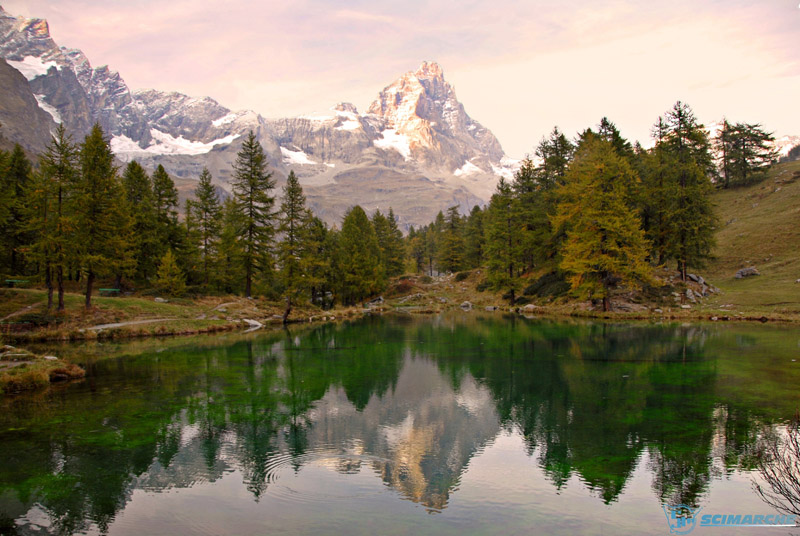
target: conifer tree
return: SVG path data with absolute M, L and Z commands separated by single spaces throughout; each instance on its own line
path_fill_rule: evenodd
M 690 107 L 679 101 L 667 114 L 664 141 L 664 148 L 671 157 L 671 164 L 674 168 L 676 184 L 674 189 L 675 197 L 670 215 L 677 231 L 669 240 L 668 245 L 671 257 L 676 259 L 683 280 L 685 280 L 688 266 L 701 266 L 710 255 L 714 244 L 714 231 L 716 220 L 710 198 L 712 188 L 711 177 L 715 170 L 706 133 L 702 125 L 698 123 Z
M 220 237 L 216 253 L 216 258 L 214 263 L 215 269 L 213 273 L 215 284 L 226 293 L 231 293 L 240 288 L 245 279 L 244 266 L 244 253 L 240 233 L 244 226 L 244 218 L 234 198 L 228 198 L 223 203 L 221 213 L 221 220 Z
M 397 219 L 392 208 L 390 206 L 387 216 L 389 230 L 388 239 L 385 250 L 386 266 L 386 275 L 390 277 L 401 275 L 405 269 L 405 262 L 406 256 L 402 233 L 399 228 Z
M 133 221 L 133 253 L 137 261 L 135 278 L 140 281 L 147 282 L 151 276 L 155 275 L 157 252 L 162 251 L 164 243 L 159 233 L 159 222 L 155 202 L 152 181 L 142 166 L 137 161 L 133 160 L 126 166 L 122 176 L 122 182 L 126 197 L 132 213 Z
M 387 270 L 387 252 L 390 230 L 387 218 L 383 215 L 379 209 L 376 209 L 371 218 L 371 222 L 379 248 L 379 258 L 385 274 Z
M 286 324 L 293 305 L 299 301 L 310 289 L 309 281 L 306 271 L 308 264 L 308 254 L 306 241 L 307 235 L 306 230 L 310 224 L 309 215 L 305 206 L 305 197 L 301 186 L 293 171 L 290 172 L 283 190 L 283 198 L 279 215 L 279 222 L 278 232 L 283 236 L 278 248 L 278 260 L 280 267 L 280 278 L 283 284 L 286 307 L 283 317 L 283 323 Z
M 76 206 L 80 207 L 76 219 L 76 246 L 80 265 L 86 276 L 85 308 L 90 309 L 94 281 L 100 276 L 125 273 L 133 267 L 133 259 L 130 253 L 132 246 L 132 224 L 126 199 L 121 185 L 117 179 L 111 150 L 99 125 L 95 124 L 81 146 L 79 158 L 80 174 L 76 185 L 75 198 Z
M 773 147 L 774 137 L 771 133 L 764 131 L 759 124 L 736 123 L 732 125 L 724 119 L 723 126 L 715 140 L 719 156 L 723 187 L 746 185 L 763 180 L 772 164 L 778 160 L 779 152 Z
M 254 276 L 260 274 L 268 274 L 271 268 L 271 258 L 270 244 L 274 234 L 275 224 L 275 216 L 273 209 L 275 199 L 271 192 L 275 185 L 271 173 L 267 172 L 264 152 L 254 133 L 250 131 L 239 152 L 234 167 L 234 177 L 232 183 L 233 194 L 241 217 L 240 237 L 245 277 L 245 295 L 249 298 L 252 294 L 252 281 Z
M 485 228 L 486 237 L 485 252 L 487 264 L 488 280 L 495 288 L 507 291 L 512 305 L 515 301 L 516 291 L 519 284 L 518 272 L 520 263 L 519 258 L 518 226 L 515 213 L 512 187 L 501 177 L 486 213 Z
M 3 176 L 3 183 L 2 188 L 5 192 L 5 208 L 7 215 L 5 223 L 0 231 L 4 248 L 7 253 L 8 264 L 10 273 L 15 275 L 23 273 L 25 261 L 21 250 L 31 241 L 30 233 L 25 228 L 25 194 L 28 189 L 32 169 L 31 164 L 22 148 L 18 143 L 7 159 Z
M 324 222 L 312 214 L 310 209 L 305 217 L 309 224 L 304 228 L 303 239 L 306 254 L 303 258 L 303 270 L 306 277 L 306 284 L 310 291 L 312 303 L 326 306 L 326 294 L 332 291 L 331 262 L 336 253 L 335 244 L 328 239 L 331 234 Z
M 483 220 L 484 222 L 484 212 L 479 205 L 475 205 L 472 209 L 465 225 L 465 266 L 468 268 L 477 268 L 483 263 L 485 239 Z
M 360 206 L 356 205 L 346 212 L 338 239 L 337 270 L 340 278 L 338 293 L 343 305 L 353 305 L 380 291 L 385 283 L 385 274 L 380 259 L 380 251 L 374 229 L 366 214 Z
M 221 208 L 217 192 L 212 183 L 212 176 L 208 169 L 204 168 L 201 173 L 198 184 L 194 191 L 195 199 L 187 209 L 187 222 L 189 217 L 196 229 L 195 238 L 195 248 L 199 247 L 202 270 L 202 280 L 204 284 L 208 285 L 210 281 L 210 273 L 211 263 L 216 254 L 216 249 L 221 229 Z
M 74 213 L 78 208 L 72 203 L 74 185 L 77 178 L 77 149 L 63 126 L 59 124 L 40 161 L 40 171 L 35 174 L 27 196 L 27 229 L 33 238 L 30 251 L 32 257 L 44 270 L 45 282 L 48 293 L 48 310 L 52 307 L 54 283 L 58 291 L 58 311 L 64 311 L 64 272 L 69 269 L 72 249 L 71 244 L 74 233 Z
M 162 251 L 169 248 L 179 251 L 182 245 L 178 220 L 178 194 L 174 182 L 160 163 L 152 175 L 153 201 L 156 219 L 156 231 Z
M 448 208 L 447 214 L 442 231 L 439 238 L 437 263 L 440 270 L 451 272 L 456 272 L 462 269 L 464 261 L 464 242 L 461 216 L 458 211 L 458 206 L 453 206 Z
M 171 249 L 168 249 L 162 258 L 157 273 L 156 287 L 160 292 L 173 297 L 177 297 L 181 296 L 185 293 L 186 285 L 186 280 L 184 275 L 177 263 Z
M 560 188 L 560 201 L 553 226 L 568 228 L 560 266 L 566 272 L 573 292 L 581 298 L 602 299 L 604 312 L 610 310 L 610 288 L 617 284 L 636 286 L 650 279 L 650 268 L 646 261 L 647 245 L 638 216 L 630 207 L 628 203 L 630 185 L 636 181 L 635 173 L 626 159 L 617 152 L 612 142 L 591 135 L 584 140 L 565 178 L 565 185 Z

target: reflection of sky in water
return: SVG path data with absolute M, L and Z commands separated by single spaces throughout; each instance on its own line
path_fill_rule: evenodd
M 136 399 L 131 408 L 109 408 L 103 426 L 119 426 L 118 435 L 141 441 L 142 454 L 127 453 L 124 442 L 106 452 L 125 463 L 139 455 L 151 460 L 142 469 L 92 473 L 92 457 L 80 461 L 83 446 L 70 451 L 68 428 L 31 435 L 31 445 L 45 453 L 54 473 L 76 474 L 82 488 L 117 477 L 123 493 L 109 520 L 108 534 L 485 533 L 632 534 L 668 532 L 660 502 L 690 498 L 714 513 L 773 513 L 751 490 L 753 474 L 742 469 L 758 440 L 776 429 L 762 413 L 769 393 L 797 380 L 795 371 L 775 363 L 791 360 L 774 345 L 757 352 L 761 335 L 774 342 L 775 332 L 739 334 L 693 328 L 563 328 L 522 323 L 509 331 L 505 321 L 487 326 L 492 330 L 506 329 L 493 339 L 486 327 L 441 321 L 436 328 L 424 320 L 400 330 L 389 321 L 368 327 L 386 348 L 374 365 L 332 348 L 357 348 L 344 326 L 303 336 L 196 352 L 201 358 L 163 351 L 156 366 L 151 358 L 99 361 L 96 384 L 120 382 L 131 392 L 115 391 L 108 400 Z M 36 485 L 0 478 L 0 512 L 15 519 L 22 532 L 57 532 L 43 504 L 55 509 L 53 496 L 36 500 Z M 166 416 L 152 434 L 138 415 Z M 84 384 L 71 387 L 75 398 L 98 396 Z M 0 416 L 0 455 L 9 433 Z M 751 384 L 758 379 L 775 387 L 763 393 Z M 13 486 L 35 490 L 28 502 Z

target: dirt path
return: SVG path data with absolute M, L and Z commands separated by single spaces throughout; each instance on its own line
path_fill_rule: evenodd
M 161 318 L 157 319 L 151 319 L 125 322 L 104 324 L 90 327 L 84 330 L 96 331 L 106 329 L 110 329 L 128 326 L 135 325 L 159 322 L 174 320 L 176 318 Z
M 6 320 L 29 312 L 35 308 L 40 307 L 44 303 L 34 303 L 36 304 L 29 305 L 2 318 L 0 318 L 0 321 L 4 321 Z

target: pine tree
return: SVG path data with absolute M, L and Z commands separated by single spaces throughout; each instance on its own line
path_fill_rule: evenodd
M 715 169 L 706 132 L 702 125 L 698 123 L 690 107 L 679 101 L 667 114 L 664 141 L 664 149 L 670 155 L 676 181 L 675 196 L 670 217 L 677 231 L 670 239 L 667 245 L 671 257 L 677 260 L 678 268 L 685 281 L 688 266 L 701 266 L 710 255 L 714 244 L 714 231 L 716 220 L 710 198 L 712 189 L 711 176 L 715 173 Z
M 310 289 L 309 281 L 306 273 L 308 252 L 306 241 L 307 235 L 306 230 L 310 223 L 309 216 L 305 206 L 305 197 L 301 186 L 293 171 L 290 172 L 283 190 L 283 198 L 279 215 L 279 223 L 278 232 L 283 236 L 278 248 L 278 260 L 280 267 L 280 278 L 283 285 L 286 307 L 283 317 L 283 323 L 286 324 L 293 304 L 299 301 Z
M 64 311 L 64 272 L 69 269 L 71 257 L 74 228 L 74 213 L 77 209 L 72 202 L 73 190 L 77 177 L 77 149 L 68 135 L 63 125 L 59 125 L 41 158 L 39 172 L 35 174 L 27 196 L 27 230 L 32 234 L 31 257 L 44 269 L 46 287 L 48 291 L 48 310 L 52 307 L 54 278 L 58 293 L 58 311 Z
M 241 287 L 245 280 L 244 265 L 244 253 L 240 236 L 241 231 L 244 226 L 244 218 L 234 198 L 229 198 L 222 204 L 220 237 L 216 253 L 214 265 L 215 269 L 212 274 L 216 286 L 228 294 Z
M 515 302 L 516 291 L 519 284 L 518 272 L 520 267 L 518 225 L 516 220 L 512 187 L 501 177 L 486 213 L 485 225 L 486 239 L 485 252 L 487 264 L 488 279 L 494 288 L 507 291 L 511 304 Z
M 678 181 L 676 173 L 678 167 L 674 160 L 674 155 L 668 150 L 664 142 L 667 134 L 667 127 L 664 117 L 660 117 L 652 130 L 652 135 L 656 143 L 652 149 L 639 155 L 637 163 L 641 179 L 640 204 L 643 227 L 647 239 L 651 246 L 651 260 L 660 265 L 664 264 L 670 253 L 670 243 L 677 234 L 679 222 L 673 217 L 678 196 Z
M 181 239 L 178 221 L 178 194 L 174 182 L 160 163 L 152 175 L 153 201 L 156 220 L 156 232 L 161 246 L 160 251 L 171 248 L 177 251 L 181 246 Z
M 86 287 L 85 308 L 91 308 L 91 296 L 95 279 L 99 276 L 125 273 L 133 267 L 132 248 L 132 221 L 128 212 L 129 208 L 121 185 L 116 176 L 117 171 L 113 164 L 113 154 L 100 126 L 96 124 L 84 140 L 79 154 L 80 173 L 76 186 L 75 206 L 80 207 L 76 219 L 76 246 L 80 266 L 86 275 Z
M 177 263 L 171 249 L 168 249 L 162 258 L 157 273 L 156 288 L 161 292 L 169 296 L 176 297 L 182 296 L 185 292 L 186 286 L 186 280 L 184 275 Z
M 440 270 L 451 272 L 456 272 L 462 269 L 464 261 L 464 251 L 465 247 L 464 242 L 461 216 L 458 211 L 458 206 L 453 206 L 448 208 L 447 214 L 442 231 L 439 238 L 437 262 Z
M 25 260 L 22 251 L 30 242 L 32 237 L 25 227 L 25 194 L 28 189 L 32 170 L 31 164 L 20 145 L 16 144 L 7 160 L 4 171 L 2 189 L 5 193 L 5 209 L 7 213 L 5 223 L 0 231 L 4 249 L 7 253 L 9 272 L 14 275 L 23 273 L 25 266 Z
M 766 132 L 757 124 L 737 123 L 732 125 L 725 120 L 716 140 L 715 140 L 719 157 L 724 189 L 733 186 L 746 185 L 763 180 L 772 164 L 778 160 L 779 152 L 773 147 L 774 137 L 771 133 Z
M 371 218 L 371 223 L 375 234 L 379 249 L 379 256 L 380 262 L 385 274 L 387 271 L 387 251 L 390 231 L 389 227 L 389 223 L 386 217 L 382 214 L 380 210 L 376 209 Z
M 122 176 L 122 182 L 126 197 L 133 216 L 133 230 L 134 240 L 133 247 L 134 255 L 137 260 L 137 267 L 135 277 L 138 281 L 147 282 L 151 276 L 155 275 L 157 254 L 163 247 L 163 236 L 159 236 L 159 222 L 155 202 L 152 181 L 144 169 L 137 161 L 133 160 L 126 167 Z
M 199 247 L 202 267 L 202 280 L 204 284 L 208 285 L 210 281 L 210 269 L 212 260 L 216 255 L 216 249 L 221 229 L 221 208 L 217 192 L 212 183 L 212 177 L 208 169 L 204 168 L 201 173 L 198 184 L 194 191 L 195 201 L 190 204 L 191 209 L 187 209 L 187 218 L 191 217 L 193 223 L 196 229 L 195 240 L 195 247 Z
M 405 262 L 406 256 L 402 233 L 399 228 L 397 219 L 391 207 L 390 207 L 387 215 L 388 227 L 389 227 L 388 238 L 384 251 L 386 262 L 386 275 L 390 277 L 401 275 L 405 269 Z
M 239 151 L 234 166 L 234 176 L 232 187 L 235 201 L 242 217 L 240 233 L 242 248 L 242 258 L 245 274 L 245 295 L 249 298 L 252 294 L 252 282 L 254 275 L 270 273 L 271 265 L 270 243 L 274 235 L 275 217 L 273 210 L 275 198 L 270 194 L 275 185 L 271 173 L 266 172 L 266 161 L 263 149 L 251 130 Z
M 475 268 L 481 266 L 484 256 L 485 239 L 484 228 L 484 211 L 476 204 L 472 209 L 466 223 L 465 230 L 465 266 L 468 268 Z
M 611 142 L 595 136 L 589 136 L 584 140 L 565 178 L 565 184 L 560 190 L 560 201 L 554 221 L 556 227 L 567 226 L 568 230 L 560 267 L 569 274 L 568 279 L 575 294 L 583 298 L 602 299 L 604 311 L 610 310 L 609 296 L 611 287 L 618 284 L 636 286 L 650 279 L 650 268 L 646 261 L 647 245 L 638 216 L 629 206 L 629 189 L 637 178 L 627 159 L 620 155 Z
M 385 283 L 385 274 L 380 259 L 380 251 L 374 229 L 362 208 L 356 205 L 346 212 L 338 239 L 337 270 L 339 274 L 339 285 L 338 293 L 343 305 L 353 305 L 380 291 Z

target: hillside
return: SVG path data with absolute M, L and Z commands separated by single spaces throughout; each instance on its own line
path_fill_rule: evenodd
M 765 181 L 752 186 L 716 192 L 714 198 L 719 218 L 720 229 L 717 235 L 716 259 L 701 273 L 722 290 L 723 294 L 707 299 L 707 305 L 733 310 L 769 312 L 775 314 L 796 314 L 800 313 L 800 267 L 800 161 L 776 165 Z M 746 266 L 755 266 L 762 275 L 739 279 L 735 278 L 736 271 Z

